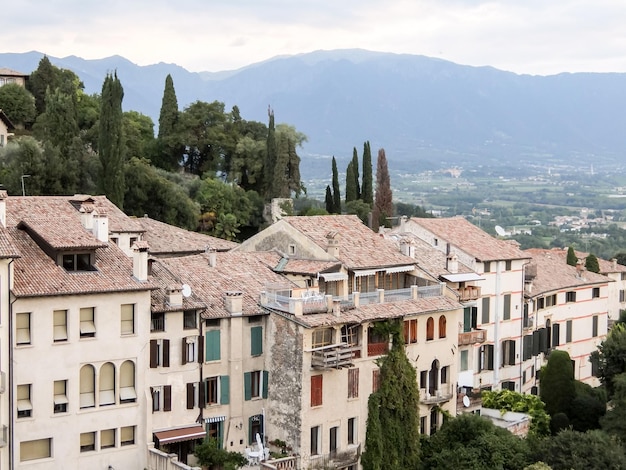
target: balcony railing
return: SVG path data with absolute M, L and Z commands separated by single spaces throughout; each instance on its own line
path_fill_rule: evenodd
M 358 464 L 361 454 L 361 445 L 360 445 L 344 449 L 338 450 L 325 454 L 315 456 L 311 456 L 311 464 L 313 468 L 344 468 Z
M 438 389 L 432 387 L 420 389 L 420 403 L 427 404 L 436 404 L 445 402 L 451 400 L 454 394 L 452 385 L 447 384 L 440 384 Z
M 476 329 L 478 330 L 474 330 L 467 332 L 460 332 L 458 336 L 458 346 L 467 345 L 482 343 L 486 341 L 486 330 Z
M 323 369 L 336 369 L 353 366 L 353 358 L 360 356 L 360 346 L 351 346 L 342 342 L 342 344 L 330 345 L 315 349 L 312 353 L 312 368 Z
M 384 342 L 382 343 L 368 343 L 367 347 L 368 351 L 368 356 L 375 356 L 384 355 L 388 353 L 389 349 L 389 344 L 388 342 Z
M 163 331 L 165 330 L 165 321 L 164 316 L 159 316 L 161 317 L 153 317 L 151 320 L 151 330 L 152 332 Z
M 476 286 L 467 286 L 458 288 L 458 292 L 460 296 L 459 300 L 463 302 L 470 301 L 478 300 L 481 296 L 481 288 Z

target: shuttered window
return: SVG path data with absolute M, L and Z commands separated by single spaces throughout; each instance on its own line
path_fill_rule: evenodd
M 137 396 L 135 386 L 135 364 L 131 361 L 126 361 L 121 365 L 120 372 L 120 403 L 131 403 L 136 402 Z
M 206 338 L 206 350 L 205 361 L 216 361 L 221 359 L 221 351 L 220 334 L 220 330 L 210 330 L 206 332 L 205 340 Z
M 54 342 L 60 342 L 67 341 L 68 337 L 67 330 L 67 310 L 55 310 L 53 313 L 53 338 Z
M 30 344 L 31 342 L 30 317 L 31 313 L 16 313 L 16 344 L 21 345 Z
M 505 294 L 504 297 L 504 302 L 503 319 L 506 320 L 510 320 L 511 316 L 511 294 Z
M 251 356 L 260 356 L 263 352 L 263 330 L 262 326 L 258 326 L 250 328 L 251 340 Z
M 128 426 L 126 427 L 122 427 L 120 430 L 121 440 L 121 444 L 122 446 L 131 445 L 135 443 L 135 426 Z
M 95 432 L 80 433 L 80 452 L 86 452 L 95 450 Z
M 115 369 L 113 363 L 106 363 L 100 368 L 99 387 L 99 402 L 100 406 L 111 405 L 115 404 Z
M 95 318 L 94 307 L 88 308 L 80 308 L 80 337 L 83 338 L 95 337 L 96 332 L 95 323 Z
M 116 446 L 115 439 L 115 429 L 108 429 L 106 430 L 102 430 L 100 434 L 100 448 L 103 449 L 112 448 Z
M 445 338 L 446 336 L 446 317 L 442 314 L 439 318 L 439 338 Z
M 490 321 L 490 298 L 485 296 L 482 300 L 482 312 L 481 323 L 484 324 L 488 324 Z
M 229 404 L 229 398 L 230 394 L 229 389 L 229 376 L 221 376 L 220 379 L 220 403 L 223 404 Z
M 92 365 L 84 365 L 80 371 L 80 408 L 89 408 L 95 406 L 95 371 Z
M 426 338 L 428 340 L 433 340 L 434 338 L 434 320 L 431 316 L 427 319 Z
M 358 398 L 359 394 L 359 368 L 349 368 L 348 371 L 348 398 Z
M 129 335 L 134 334 L 134 304 L 125 304 L 121 306 L 121 335 Z
M 24 441 L 20 443 L 20 462 L 52 457 L 52 439 L 48 438 L 47 439 L 43 439 L 28 441 Z
M 310 392 L 311 396 L 310 404 L 311 402 L 311 407 L 321 406 L 323 402 L 323 375 L 317 375 L 311 376 L 311 382 L 310 384 L 311 388 Z

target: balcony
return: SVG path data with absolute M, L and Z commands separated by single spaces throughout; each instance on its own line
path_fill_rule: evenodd
M 311 464 L 313 468 L 344 468 L 358 464 L 361 454 L 361 444 L 357 446 L 352 446 L 346 449 L 333 451 L 327 454 L 319 455 L 311 455 Z
M 432 387 L 420 389 L 420 403 L 429 405 L 430 404 L 439 404 L 448 401 L 452 399 L 454 394 L 453 387 L 448 384 L 440 384 L 440 388 L 436 389 L 432 388 Z
M 317 369 L 338 369 L 346 367 L 351 367 L 353 364 L 353 359 L 360 356 L 360 346 L 350 346 L 344 343 L 340 344 L 319 347 L 312 351 L 312 368 Z
M 476 286 L 466 286 L 464 287 L 459 287 L 457 291 L 460 297 L 459 301 L 463 302 L 474 301 L 478 300 L 481 296 L 481 288 Z
M 458 338 L 458 346 L 477 344 L 486 342 L 486 330 L 477 329 L 467 332 L 463 332 L 459 333 Z
M 367 348 L 368 352 L 368 356 L 378 356 L 387 354 L 389 350 L 389 342 L 373 343 L 368 343 Z

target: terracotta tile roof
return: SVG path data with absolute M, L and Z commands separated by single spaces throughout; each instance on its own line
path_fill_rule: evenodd
M 339 255 L 338 259 L 350 269 L 357 269 L 387 267 L 402 265 L 408 265 L 416 263 L 413 259 L 400 253 L 394 244 L 380 236 L 364 225 L 356 215 L 333 215 L 331 216 L 290 216 L 280 220 L 289 224 L 309 238 L 313 242 L 325 250 L 328 242 L 327 235 L 334 232 L 338 234 Z
M 243 295 L 243 315 L 254 315 L 266 312 L 259 306 L 260 293 L 265 290 L 266 285 L 273 283 L 279 283 L 289 286 L 296 287 L 282 276 L 274 273 L 256 253 L 236 252 L 231 251 L 215 253 L 216 263 L 215 267 L 211 267 L 209 263 L 210 255 L 206 253 L 177 258 L 166 258 L 160 259 L 180 280 L 189 285 L 197 297 L 208 306 L 202 317 L 206 318 L 218 318 L 231 316 L 224 307 L 224 293 L 230 291 L 241 291 Z
M 340 270 L 341 264 L 335 261 L 324 261 L 300 259 L 292 259 L 284 257 L 276 251 L 269 251 L 267 252 L 256 252 L 257 256 L 273 270 L 277 272 L 289 274 L 315 275 L 321 272 L 336 271 Z
M 532 258 L 529 266 L 536 266 L 537 275 L 532 281 L 532 296 L 567 288 L 572 288 L 597 284 L 605 284 L 612 281 L 603 275 L 587 271 L 583 271 L 582 276 L 578 275 L 577 268 L 566 263 L 566 251 L 562 250 L 534 249 L 528 249 L 523 252 Z
M 183 301 L 182 306 L 173 306 L 168 303 L 168 289 L 173 286 L 178 288 L 182 288 L 183 282 L 176 276 L 162 263 L 155 259 L 151 261 L 151 271 L 150 280 L 157 288 L 151 291 L 151 310 L 154 312 L 164 312 L 186 310 L 203 310 L 206 306 L 194 292 L 188 297 L 183 297 Z
M 14 269 L 14 287 L 13 291 L 17 297 L 28 297 L 35 296 L 85 294 L 143 290 L 152 289 L 152 283 L 141 283 L 132 277 L 132 261 L 114 244 L 96 250 L 95 261 L 96 271 L 78 272 L 68 272 L 45 253 L 25 231 L 12 227 L 7 230 L 15 246 L 23 256 L 15 260 Z
M 521 259 L 528 257 L 513 243 L 495 238 L 462 217 L 454 217 L 452 218 L 411 218 L 408 223 L 414 223 L 428 230 L 438 237 L 443 242 L 448 242 L 481 261 L 487 261 Z
M 8 230 L 0 225 L 0 259 L 15 258 L 22 256 L 19 251 L 13 242 Z
M 1 68 L 0 69 L 0 76 L 12 76 L 27 77 L 30 75 L 8 68 L 3 67 Z
M 237 243 L 187 230 L 152 219 L 148 217 L 130 219 L 136 222 L 145 232 L 143 238 L 149 242 L 151 254 L 157 256 L 180 254 L 196 254 L 204 252 L 208 247 L 220 251 L 226 251 L 238 245 Z
M 331 326 L 349 323 L 358 323 L 428 314 L 440 313 L 464 308 L 461 304 L 445 296 L 439 296 L 437 297 L 427 297 L 402 301 L 393 302 L 378 304 L 369 304 L 360 307 L 342 311 L 339 318 L 332 313 L 312 314 L 303 315 L 302 317 L 293 317 L 313 328 L 316 327 Z
M 598 257 L 598 261 L 600 269 L 600 274 L 617 273 L 622 273 L 626 272 L 626 266 L 620 264 L 616 262 L 605 260 Z M 575 250 L 575 253 L 578 259 L 585 260 L 590 253 Z M 552 249 L 555 251 L 562 251 L 562 257 L 563 255 L 565 260 L 567 257 L 567 249 Z
M 18 225 L 18 227 L 27 231 L 33 236 L 39 237 L 55 250 L 92 249 L 106 247 L 107 243 L 100 241 L 85 229 L 79 219 L 76 217 L 59 216 L 48 219 L 38 218 L 24 218 Z

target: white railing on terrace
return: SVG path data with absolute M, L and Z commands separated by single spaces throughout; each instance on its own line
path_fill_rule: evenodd
M 148 463 L 147 470 L 201 470 L 201 467 L 193 467 L 178 461 L 178 458 L 176 454 L 168 454 L 154 448 L 148 447 Z
M 445 284 L 441 283 L 442 284 L 427 286 L 422 286 L 418 287 L 418 297 L 434 297 L 443 295 L 443 288 Z
M 412 292 L 411 288 L 402 288 L 404 289 L 385 290 L 385 302 L 391 302 L 404 300 L 408 300 L 412 298 Z M 419 295 L 419 287 L 418 289 L 418 297 Z
M 261 469 L 276 470 L 297 470 L 298 457 L 294 456 L 277 459 L 274 459 L 267 461 L 260 462 Z
M 359 293 L 359 304 L 361 305 L 365 305 L 375 303 L 379 303 L 380 294 L 376 291 L 372 292 L 365 292 Z

